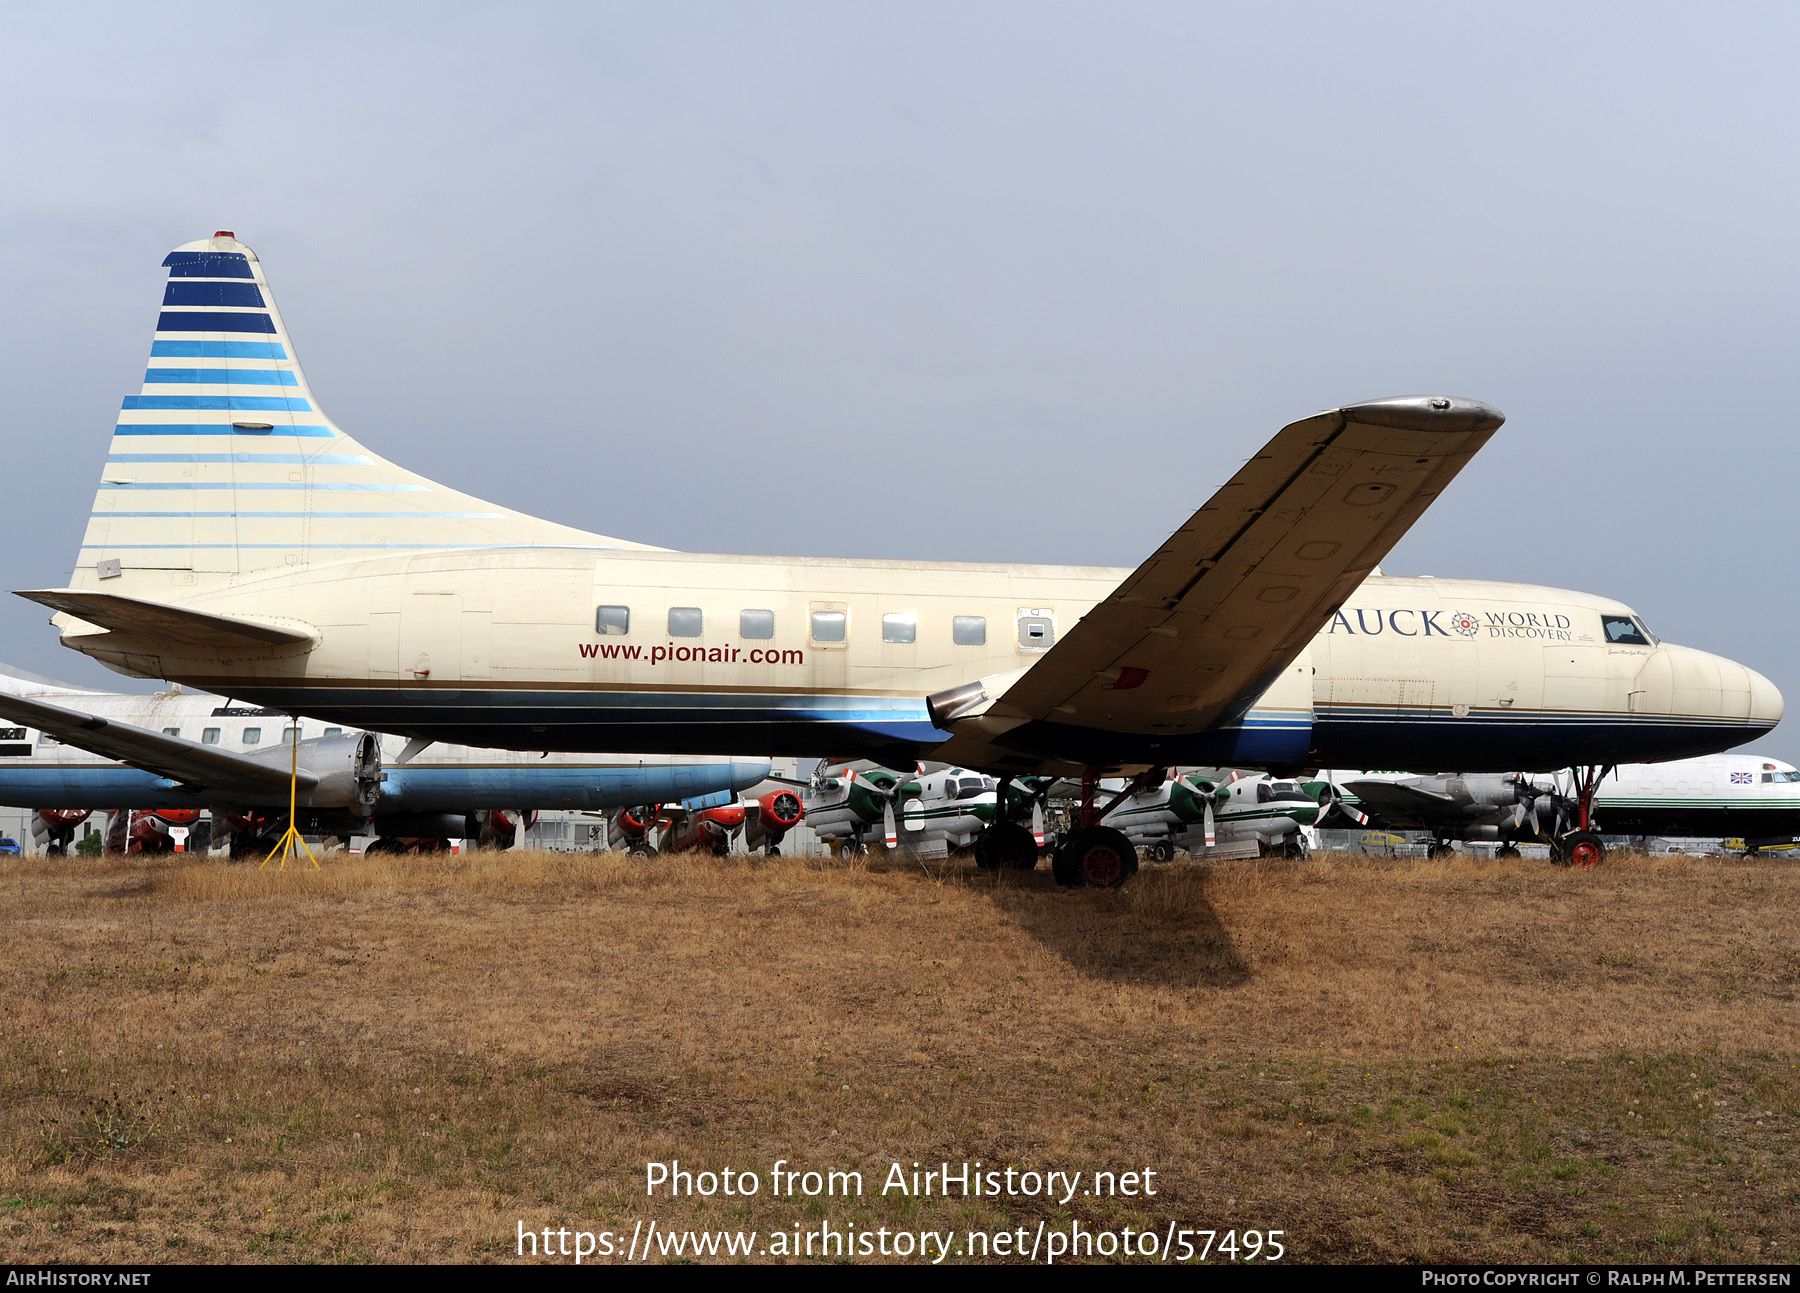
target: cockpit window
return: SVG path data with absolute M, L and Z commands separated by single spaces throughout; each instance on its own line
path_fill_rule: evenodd
M 1298 783 L 1291 781 L 1271 781 L 1258 783 L 1258 803 L 1283 802 L 1311 802 L 1310 798 L 1301 788 Z
M 1603 629 L 1606 641 L 1611 644 L 1651 645 L 1645 632 L 1635 619 L 1627 616 L 1607 615 L 1603 617 Z

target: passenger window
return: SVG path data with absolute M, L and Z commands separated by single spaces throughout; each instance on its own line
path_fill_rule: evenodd
M 342 736 L 344 729 L 337 727 L 329 727 L 324 729 L 323 736 L 329 738 Z
M 220 743 L 221 735 L 221 729 L 214 727 L 203 728 L 201 742 L 206 745 L 216 745 Z
M 701 609 L 693 607 L 674 607 L 668 611 L 668 633 L 671 638 L 696 638 L 702 636 L 703 614 Z
M 1605 639 L 1608 643 L 1619 643 L 1648 646 L 1650 644 L 1635 621 L 1629 617 L 1612 615 L 1603 616 L 1603 628 Z
M 748 640 L 771 640 L 774 635 L 774 615 L 772 610 L 760 609 L 745 609 L 740 612 L 740 638 Z
M 882 638 L 884 642 L 898 644 L 911 644 L 916 642 L 917 630 L 917 615 L 912 613 L 884 614 L 882 622 Z
M 261 728 L 247 728 L 243 730 L 242 740 L 245 745 L 254 745 L 259 743 L 261 738 Z
M 162 734 L 173 737 L 179 737 L 181 733 L 179 727 L 166 727 L 162 729 Z
M 298 733 L 298 728 L 292 726 L 282 729 L 281 744 L 291 745 L 295 744 Z
M 628 606 L 604 605 L 597 608 L 596 619 L 596 633 L 605 636 L 620 636 L 629 634 L 630 610 Z
M 816 643 L 843 644 L 847 639 L 847 613 L 842 611 L 813 611 L 811 615 L 811 638 Z
M 986 646 L 986 621 L 984 616 L 966 615 L 958 615 L 953 618 L 953 644 L 965 646 Z
M 1053 644 L 1055 635 L 1053 613 L 1046 609 L 1030 609 L 1018 611 L 1018 648 L 1023 653 L 1039 653 L 1048 651 Z

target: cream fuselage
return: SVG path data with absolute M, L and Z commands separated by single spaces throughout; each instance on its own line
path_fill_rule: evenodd
M 1118 568 L 956 564 L 532 548 L 390 556 L 250 578 L 185 599 L 189 605 L 314 629 L 314 649 L 248 663 L 106 651 L 102 637 L 72 633 L 65 640 L 126 672 L 165 677 L 273 708 L 293 709 L 346 725 L 512 749 L 600 749 L 851 757 L 925 751 L 945 739 L 925 714 L 926 695 L 1028 665 L 1130 572 Z M 1511 583 L 1371 576 L 1239 722 L 1197 736 L 1161 741 L 1146 733 L 1143 760 L 1278 768 L 1323 765 L 1503 771 L 1674 758 L 1726 748 L 1768 731 L 1781 716 L 1780 695 L 1764 677 L 1721 657 L 1667 644 L 1606 644 L 1601 616 L 1632 614 L 1623 604 L 1579 592 Z M 627 633 L 597 632 L 598 606 L 630 608 Z M 698 636 L 670 634 L 672 607 L 700 611 Z M 772 612 L 773 637 L 745 637 L 743 611 Z M 981 645 L 954 641 L 955 617 L 986 621 Z M 886 616 L 912 617 L 914 641 L 883 640 Z M 131 595 L 154 596 L 152 572 L 133 572 Z M 1032 738 L 1054 742 L 1053 724 Z M 842 642 L 829 638 L 842 615 Z

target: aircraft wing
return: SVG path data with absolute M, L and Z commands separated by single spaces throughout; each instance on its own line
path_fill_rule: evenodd
M 287 759 L 257 758 L 128 725 L 28 697 L 0 693 L 0 717 L 45 731 L 61 742 L 169 779 L 190 793 L 221 802 L 246 806 L 286 802 L 291 774 Z M 302 768 L 297 775 L 302 803 L 319 778 Z
M 1328 411 L 1286 426 L 1226 483 L 1162 546 L 1007 688 L 997 678 L 929 697 L 933 718 L 960 738 L 934 750 L 933 757 L 993 766 L 997 751 L 1086 763 L 1110 759 L 1142 763 L 1145 741 L 1203 732 L 1241 718 L 1505 419 L 1499 411 L 1474 401 L 1436 397 L 1386 399 Z
M 1394 781 L 1366 779 L 1345 783 L 1343 787 L 1358 799 L 1362 810 L 1378 814 L 1391 826 L 1414 829 L 1427 829 L 1445 822 L 1461 823 L 1466 820 L 1457 801 L 1448 796 Z

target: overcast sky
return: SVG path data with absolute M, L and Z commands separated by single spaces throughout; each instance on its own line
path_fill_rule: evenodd
M 1510 422 L 1385 563 L 1391 572 L 1524 579 L 1625 599 L 1664 637 L 1746 661 L 1800 702 L 1792 501 L 1797 275 L 1797 8 L 1777 6 L 946 4 L 0 5 L 0 430 L 7 453 L 5 588 L 62 585 L 72 564 L 122 395 L 138 391 L 171 246 L 227 228 L 258 250 L 321 403 L 352 436 L 450 485 L 592 530 L 693 550 L 1136 564 L 1281 424 L 1320 408 L 1383 395 L 1444 391 L 1497 404 Z M 41 609 L 18 599 L 0 618 L 0 660 L 103 686 L 132 685 L 58 645 Z M 1756 748 L 1800 761 L 1800 713 Z

